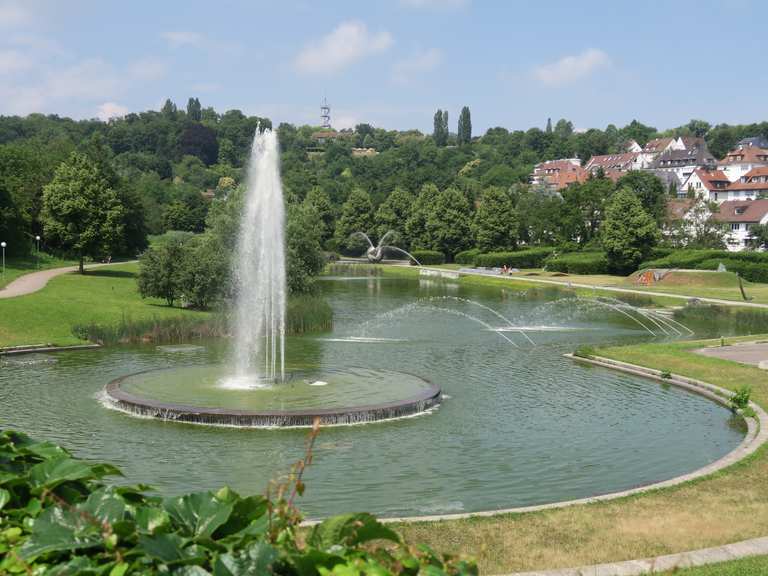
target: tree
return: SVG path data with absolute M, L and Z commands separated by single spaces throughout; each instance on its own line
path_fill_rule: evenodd
M 704 137 L 708 133 L 711 128 L 710 124 L 704 120 L 692 119 L 683 127 L 685 131 L 696 137 Z
M 202 119 L 202 108 L 199 99 L 190 97 L 187 104 L 187 114 L 188 118 L 196 122 L 200 122 Z
M 668 222 L 667 227 L 667 236 L 671 245 L 678 248 L 713 249 L 725 249 L 725 239 L 727 234 L 726 225 L 712 217 L 720 209 L 716 203 L 707 201 L 702 197 L 695 197 L 691 206 L 682 219 Z
M 443 252 L 450 261 L 456 253 L 469 248 L 471 243 L 470 216 L 470 206 L 464 194 L 457 189 L 451 187 L 440 192 L 435 199 L 435 204 L 427 218 L 427 235 L 429 239 L 428 248 Z
M 152 248 L 142 254 L 139 261 L 138 289 L 142 298 L 151 297 L 164 299 L 168 306 L 173 306 L 174 302 L 180 297 L 182 289 L 182 273 L 186 260 L 182 240 L 172 239 L 166 243 Z
M 660 225 L 665 217 L 666 213 L 667 195 L 663 182 L 656 176 L 652 173 L 640 171 L 631 171 L 619 179 L 616 185 L 617 189 L 622 188 L 628 188 L 638 197 L 643 207 L 656 221 Z
M 322 252 L 321 239 L 322 219 L 310 204 L 301 204 L 290 204 L 287 211 L 286 234 L 287 286 L 291 294 L 305 294 L 314 291 L 314 279 L 322 270 L 325 264 L 325 259 Z
M 161 110 L 161 114 L 166 117 L 171 119 L 175 119 L 177 114 L 177 108 L 176 104 L 171 101 L 170 99 L 166 99 Z
M 410 246 L 413 248 L 424 249 L 429 248 L 429 238 L 427 234 L 427 221 L 430 214 L 433 209 L 435 201 L 439 193 L 439 189 L 433 183 L 428 183 L 423 185 L 419 194 L 413 203 L 411 211 L 405 225 L 406 235 L 411 242 Z
M 433 128 L 433 140 L 438 147 L 446 146 L 448 139 L 448 112 L 438 109 L 434 115 Z
M 225 290 L 228 285 L 230 268 L 229 263 L 222 246 L 215 237 L 209 234 L 193 237 L 182 246 L 182 260 L 176 279 L 179 294 L 186 300 L 191 307 L 199 309 L 207 309 Z
M 461 111 L 458 123 L 457 140 L 459 145 L 467 145 L 471 143 L 472 133 L 471 117 L 469 108 L 465 105 Z
M 573 124 L 569 121 L 565 119 L 559 119 L 554 128 L 554 134 L 564 139 L 569 138 L 573 133 L 574 129 Z
M 600 233 L 600 241 L 605 251 L 609 265 L 614 272 L 627 273 L 635 270 L 637 266 L 650 252 L 660 238 L 659 229 L 653 217 L 644 210 L 640 201 L 634 193 L 627 188 L 620 188 L 613 196 L 607 206 L 605 217 Z
M 57 244 L 66 251 L 78 256 L 80 274 L 84 273 L 84 260 L 86 256 L 95 258 L 112 254 L 120 245 L 123 240 L 124 222 L 124 209 L 116 191 L 110 187 L 108 181 L 99 171 L 97 165 L 84 154 L 74 152 L 66 162 L 62 163 L 56 171 L 53 180 L 44 187 L 42 218 L 45 235 L 50 243 Z
M 410 246 L 410 238 L 406 231 L 406 224 L 411 214 L 414 201 L 413 196 L 408 191 L 401 187 L 397 187 L 378 208 L 374 216 L 374 223 L 377 236 L 380 238 L 390 230 L 394 231 L 396 237 L 393 241 L 406 246 Z
M 572 185 L 562 191 L 564 202 L 564 209 L 561 222 L 561 230 L 564 241 L 577 241 L 582 245 L 588 243 L 596 237 L 602 221 L 606 203 L 613 191 L 613 182 L 599 173 L 594 177 L 590 177 L 585 183 Z
M 311 188 L 304 200 L 305 205 L 316 213 L 319 219 L 320 233 L 320 241 L 323 243 L 332 237 L 334 232 L 335 213 L 334 208 L 329 196 L 322 187 L 318 186 Z
M 511 250 L 515 248 L 517 243 L 519 223 L 513 200 L 509 191 L 498 187 L 492 187 L 483 191 L 472 224 L 472 228 L 476 247 L 483 252 L 498 250 Z
M 549 116 L 547 119 L 546 129 L 545 132 L 548 133 L 548 134 L 553 132 L 553 129 L 551 119 Z
M 179 154 L 183 156 L 194 156 L 199 158 L 207 167 L 217 162 L 219 154 L 219 147 L 215 130 L 196 122 L 188 122 L 179 137 L 178 144 Z
M 364 248 L 365 242 L 350 236 L 356 232 L 371 233 L 373 228 L 373 221 L 372 214 L 373 208 L 370 196 L 366 191 L 360 188 L 353 188 L 347 199 L 342 206 L 341 215 L 336 222 L 335 237 L 339 246 L 351 251 L 357 251 Z
M 768 224 L 754 224 L 749 228 L 750 236 L 750 248 L 755 250 L 764 249 L 768 249 Z

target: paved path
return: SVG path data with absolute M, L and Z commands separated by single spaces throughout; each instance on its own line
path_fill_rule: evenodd
M 746 364 L 749 364 L 768 368 L 768 343 L 762 342 L 754 342 L 726 346 L 710 347 L 695 350 L 696 353 L 707 356 L 730 360 Z
M 44 270 L 23 275 L 8 284 L 4 289 L 0 290 L 0 299 L 11 298 L 30 294 L 38 291 L 45 287 L 50 279 L 64 274 L 78 271 L 78 265 Z M 129 262 L 116 262 L 108 264 L 92 264 L 85 267 L 86 271 L 106 266 L 138 262 L 134 260 Z
M 688 301 L 694 299 L 704 302 L 721 305 L 750 307 L 764 309 L 768 309 L 768 304 L 764 304 L 751 302 L 684 295 L 666 292 L 614 287 L 608 286 L 558 281 L 519 275 L 505 276 L 498 273 L 469 269 L 459 269 L 459 275 L 474 275 L 505 279 L 512 281 L 520 281 L 566 287 L 591 289 L 601 291 L 613 292 L 666 297 Z M 444 271 L 445 269 L 423 267 L 430 270 Z

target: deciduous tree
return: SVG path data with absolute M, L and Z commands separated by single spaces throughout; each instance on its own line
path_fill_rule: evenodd
M 600 232 L 600 240 L 611 268 L 614 272 L 625 273 L 633 271 L 637 266 L 650 252 L 660 238 L 660 231 L 652 216 L 645 211 L 640 201 L 632 191 L 626 188 L 620 188 L 612 197 L 606 209 L 605 219 Z
M 476 247 L 484 252 L 499 250 L 511 250 L 516 247 L 519 227 L 519 222 L 512 197 L 508 190 L 497 187 L 492 187 L 483 191 L 473 220 L 472 227 Z

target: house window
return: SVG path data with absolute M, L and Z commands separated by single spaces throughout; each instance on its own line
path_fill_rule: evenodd
M 732 231 L 736 231 L 740 230 L 740 223 L 731 223 L 731 229 Z

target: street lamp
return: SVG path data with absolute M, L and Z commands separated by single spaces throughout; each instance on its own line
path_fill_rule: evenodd
M 1 242 L 0 243 L 0 248 L 2 248 L 2 275 L 4 279 L 5 273 L 5 249 L 7 245 L 5 241 Z
M 36 235 L 35 238 L 37 245 L 37 267 L 39 270 L 40 266 L 40 243 L 41 237 L 38 235 Z

